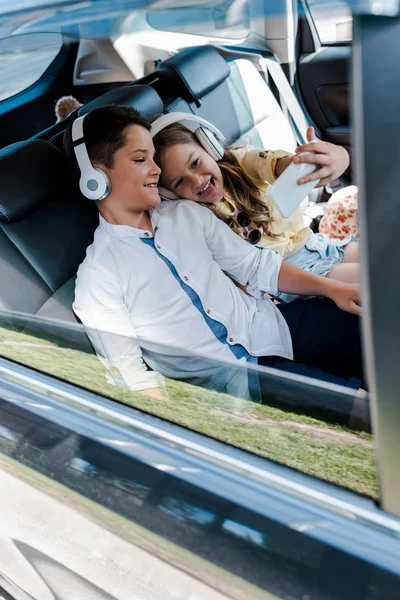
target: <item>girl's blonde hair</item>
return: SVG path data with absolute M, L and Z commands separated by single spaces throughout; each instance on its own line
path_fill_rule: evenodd
M 223 176 L 224 190 L 228 196 L 227 200 L 231 199 L 237 211 L 243 211 L 256 226 L 261 228 L 263 232 L 271 237 L 278 237 L 271 229 L 272 222 L 271 211 L 268 202 L 262 199 L 259 189 L 242 168 L 232 150 L 229 148 L 224 151 L 224 157 L 217 162 Z M 162 156 L 166 149 L 172 146 L 183 144 L 200 144 L 193 132 L 180 123 L 174 123 L 159 132 L 153 139 L 156 152 L 155 161 L 161 168 Z M 236 221 L 234 213 L 229 204 L 222 202 L 216 203 L 201 203 L 208 208 L 219 218 L 229 225 L 233 230 L 240 234 L 241 230 Z

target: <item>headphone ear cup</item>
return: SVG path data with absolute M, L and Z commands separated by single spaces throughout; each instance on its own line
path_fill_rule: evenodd
M 198 127 L 194 132 L 196 137 L 202 146 L 215 161 L 219 161 L 224 155 L 224 149 L 222 145 L 218 140 L 214 134 L 210 131 L 202 127 Z
M 111 182 L 107 173 L 102 169 L 98 167 L 94 167 L 82 174 L 79 184 L 82 195 L 91 200 L 97 200 L 99 201 L 104 199 L 111 193 Z
M 179 200 L 182 198 L 170 190 L 169 190 L 160 186 L 159 185 L 158 191 L 159 189 L 159 194 L 162 199 L 169 200 Z

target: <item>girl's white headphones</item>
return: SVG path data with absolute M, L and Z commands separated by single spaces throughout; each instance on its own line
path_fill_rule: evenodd
M 177 112 L 161 116 L 152 123 L 150 132 L 153 138 L 163 129 L 174 123 L 186 121 L 190 121 L 195 123 L 199 126 L 195 129 L 190 129 L 206 152 L 216 161 L 219 161 L 224 155 L 223 143 L 225 138 L 221 132 L 209 122 L 202 118 L 190 113 Z M 159 192 L 161 197 L 171 200 L 176 200 L 181 197 L 169 190 L 159 187 Z
M 83 122 L 85 115 L 74 120 L 72 127 L 71 135 L 76 159 L 81 173 L 79 184 L 80 190 L 85 197 L 91 200 L 102 200 L 110 194 L 111 190 L 111 182 L 106 172 L 99 167 L 95 167 L 91 164 L 84 139 Z

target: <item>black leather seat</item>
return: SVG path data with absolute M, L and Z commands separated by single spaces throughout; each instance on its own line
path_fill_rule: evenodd
M 95 203 L 83 197 L 78 188 L 75 174 L 71 174 L 68 163 L 61 149 L 63 132 L 57 132 L 57 145 L 41 139 L 34 139 L 14 144 L 0 150 L 0 310 L 39 316 L 75 324 L 77 321 L 72 311 L 75 278 L 78 267 L 85 257 L 86 249 L 92 241 L 94 231 L 98 224 L 98 211 Z M 120 88 L 103 96 L 100 104 L 88 104 L 79 114 L 105 103 L 118 102 L 131 103 L 150 119 L 162 113 L 163 104 L 156 92 L 147 86 L 138 86 L 134 89 Z M 31 331 L 33 327 L 28 317 L 0 313 L 0 324 L 19 330 Z M 91 350 L 89 342 L 80 332 L 63 330 L 62 335 L 64 342 L 76 342 Z
M 212 122 L 225 135 L 227 143 L 251 144 L 257 147 L 268 149 L 282 149 L 293 153 L 297 145 L 296 139 L 291 126 L 267 83 L 250 60 L 242 58 L 226 61 L 213 46 L 199 46 L 185 49 L 159 64 L 157 70 L 160 80 L 157 88 L 164 101 L 165 112 L 181 111 L 194 113 Z
M 209 46 L 199 46 L 185 49 L 159 64 L 157 70 L 159 81 L 154 83 L 164 100 L 165 112 L 181 111 L 194 113 L 208 120 L 221 130 L 226 139 L 226 144 L 248 145 L 269 150 L 282 150 L 293 153 L 297 146 L 296 136 L 288 118 L 283 111 L 267 81 L 254 65 L 258 62 L 249 58 L 232 58 L 227 61 L 216 48 Z M 322 189 L 314 189 L 309 196 L 309 202 L 321 202 Z M 314 212 L 304 216 L 304 224 L 317 230 L 317 224 L 312 221 Z M 308 206 L 305 200 L 304 209 Z
M 293 152 L 297 146 L 296 139 L 291 126 L 267 83 L 250 60 L 243 58 L 226 61 L 213 46 L 198 46 L 185 49 L 159 64 L 155 73 L 133 83 L 112 90 L 83 106 L 77 111 L 79 115 L 97 107 L 114 102 L 134 107 L 152 121 L 162 112 L 190 112 L 209 120 L 223 132 L 228 143 L 247 143 L 267 149 L 281 149 Z M 72 115 L 63 124 L 53 125 L 53 136 L 50 129 L 34 137 L 48 139 L 61 149 L 63 132 Z
M 76 323 L 72 310 L 75 274 L 89 244 L 98 221 L 97 207 L 85 198 L 69 183 L 75 179 L 69 176 L 66 161 L 61 150 L 63 133 L 58 123 L 52 143 L 38 138 L 15 144 L 0 150 L 0 308 Z M 224 134 L 229 142 L 246 142 L 269 148 L 281 148 L 291 151 L 296 147 L 296 141 L 290 126 L 267 84 L 250 61 L 243 59 L 226 62 L 214 47 L 203 46 L 184 50 L 160 64 L 152 80 L 152 87 L 139 83 L 114 89 L 78 110 L 80 115 L 96 107 L 114 102 L 128 105 L 138 109 L 151 121 L 163 112 L 180 111 L 192 112 L 213 122 Z M 46 130 L 45 137 L 50 137 L 50 131 Z
M 0 151 L 0 310 L 14 311 L 76 323 L 71 307 L 74 290 L 74 280 L 77 269 L 84 257 L 87 246 L 91 243 L 94 230 L 98 222 L 98 212 L 95 204 L 83 199 L 76 187 L 72 186 L 65 157 L 54 145 L 42 140 L 32 140 L 11 145 Z M 0 323 L 21 330 L 31 326 L 22 318 L 15 320 L 0 314 Z

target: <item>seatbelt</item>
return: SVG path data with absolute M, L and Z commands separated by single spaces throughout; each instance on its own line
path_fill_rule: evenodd
M 213 45 L 212 47 L 218 51 L 221 56 L 228 59 L 232 59 L 236 58 L 241 59 L 245 59 L 253 63 L 257 70 L 266 82 L 268 85 L 268 74 L 266 66 L 264 63 L 264 57 L 260 54 L 256 52 L 252 51 L 239 50 L 235 48 L 227 48 L 223 46 Z
M 225 58 L 243 58 L 252 62 L 268 85 L 270 85 L 268 80 L 270 76 L 279 94 L 280 105 L 282 109 L 292 126 L 299 146 L 307 143 L 306 134 L 308 124 L 301 107 L 280 64 L 274 58 L 266 57 L 259 53 L 242 51 L 235 48 L 226 48 L 222 46 L 213 46 Z
M 301 107 L 280 64 L 275 59 L 271 58 L 263 57 L 263 62 L 265 63 L 267 72 L 274 83 L 279 94 L 281 107 L 291 124 L 297 140 L 298 144 L 302 145 L 307 143 L 307 139 L 306 134 L 308 126 L 307 120 Z M 321 201 L 323 193 L 323 188 L 313 190 L 309 196 L 310 201 L 317 204 Z M 310 214 L 311 220 L 313 218 Z
M 269 80 L 270 77 L 279 95 L 279 101 L 281 108 L 291 125 L 299 146 L 307 143 L 306 133 L 308 124 L 301 107 L 279 62 L 271 57 L 266 57 L 259 53 L 242 51 L 235 48 L 226 48 L 222 46 L 214 46 L 224 58 L 241 58 L 249 60 L 253 63 L 269 87 L 271 87 Z M 317 190 L 313 190 L 309 196 L 310 200 L 313 196 L 312 202 L 317 202 L 321 199 L 323 192 L 323 187 Z
M 263 57 L 263 62 L 265 63 L 267 72 L 273 81 L 279 93 L 282 108 L 291 122 L 299 144 L 302 145 L 307 143 L 306 133 L 308 126 L 308 124 L 300 105 L 280 64 L 272 58 Z

